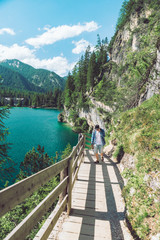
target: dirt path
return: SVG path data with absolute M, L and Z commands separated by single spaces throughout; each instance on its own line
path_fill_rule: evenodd
M 88 149 L 85 154 L 84 162 L 82 164 L 78 175 L 78 179 L 75 184 L 73 191 L 73 197 L 72 210 L 70 215 L 68 218 L 64 213 L 52 232 L 48 240 L 100 240 L 104 239 L 109 240 L 131 240 L 133 239 L 129 231 L 125 225 L 125 207 L 123 199 L 121 196 L 121 190 L 123 186 L 123 181 L 116 165 L 108 158 L 106 156 L 104 162 L 100 162 L 99 164 L 95 164 L 94 161 L 95 159 L 92 150 L 88 151 Z

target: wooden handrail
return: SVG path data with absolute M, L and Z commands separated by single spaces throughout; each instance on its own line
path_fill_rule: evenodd
M 28 197 L 41 186 L 43 185 L 61 172 L 67 169 L 67 176 L 64 176 L 59 185 L 35 208 L 32 211 L 27 217 L 8 234 L 5 240 L 21 239 L 22 240 L 28 235 L 34 226 L 47 211 L 50 207 L 56 200 L 61 193 L 67 188 L 67 192 L 59 204 L 58 208 L 53 211 L 55 211 L 52 220 L 46 229 L 42 228 L 38 233 L 34 239 L 47 239 L 51 230 L 57 222 L 58 218 L 63 210 L 67 207 L 68 215 L 71 209 L 71 203 L 72 189 L 83 157 L 83 153 L 85 145 L 85 136 L 81 134 L 81 138 L 79 138 L 79 142 L 74 148 L 72 152 L 69 157 L 29 177 L 0 191 L 0 217 L 6 213 L 21 202 Z

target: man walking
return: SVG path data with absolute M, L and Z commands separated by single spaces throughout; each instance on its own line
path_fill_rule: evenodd
M 92 149 L 94 149 L 94 151 L 96 158 L 96 162 L 94 163 L 99 163 L 99 157 L 98 152 L 99 152 L 101 156 L 101 160 L 104 161 L 103 152 L 103 146 L 105 145 L 105 141 L 104 136 L 105 138 L 105 134 L 104 130 L 99 127 L 99 125 L 96 125 L 95 128 L 92 133 L 91 141 Z

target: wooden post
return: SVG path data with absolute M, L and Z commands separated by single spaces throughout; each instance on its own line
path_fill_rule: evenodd
M 68 169 L 66 168 L 64 169 L 60 172 L 60 182 L 64 180 L 63 179 L 68 175 Z M 67 187 L 66 187 L 63 192 L 59 195 L 59 202 L 61 203 L 65 197 L 67 193 Z
M 68 187 L 68 198 L 67 211 L 68 216 L 69 215 L 71 210 L 72 196 L 72 169 L 73 157 L 69 160 L 68 173 L 69 178 Z

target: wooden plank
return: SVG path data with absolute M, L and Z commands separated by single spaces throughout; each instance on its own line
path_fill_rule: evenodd
M 66 168 L 68 166 L 68 162 L 70 158 L 71 157 L 69 157 L 35 174 L 4 189 L 0 191 L 0 216 L 2 216 L 18 204 L 22 202 L 25 198 L 29 197 L 32 193 L 51 179 L 55 176 L 60 173 L 61 170 Z
M 15 240 L 19 239 L 23 240 L 30 232 L 34 226 L 41 218 L 47 211 L 55 201 L 59 195 L 67 185 L 68 180 L 68 176 L 49 194 L 39 205 L 38 203 L 38 205 L 24 220 L 9 233 L 5 239 L 6 240 Z
M 50 234 L 58 220 L 61 214 L 64 210 L 66 206 L 67 202 L 68 195 L 67 194 L 59 206 L 58 204 L 57 206 L 53 213 L 52 212 L 46 221 L 43 226 L 36 235 L 34 239 L 35 240 L 46 240 Z

